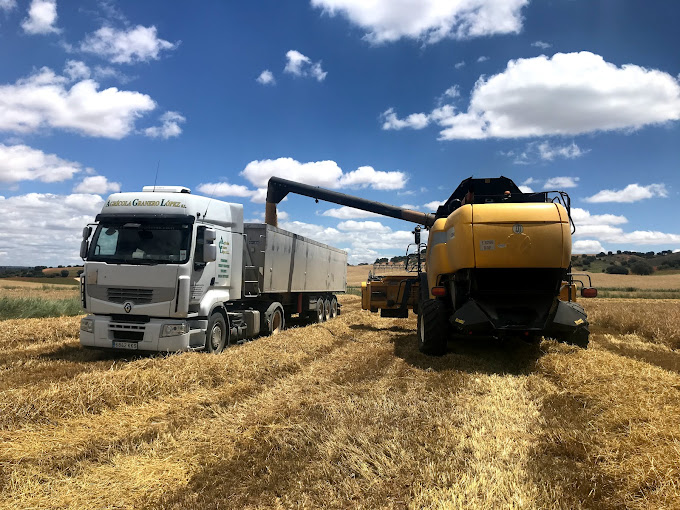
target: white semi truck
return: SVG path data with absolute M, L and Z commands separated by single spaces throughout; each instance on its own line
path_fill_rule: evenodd
M 145 186 L 142 192 L 115 193 L 110 196 L 93 224 L 84 227 L 81 255 L 85 262 L 81 280 L 82 306 L 89 314 L 80 321 L 80 342 L 84 347 L 153 351 L 171 351 L 204 350 L 218 354 L 228 345 L 261 335 L 278 333 L 292 315 L 319 321 L 335 317 L 339 311 L 336 293 L 346 291 L 347 256 L 345 252 L 270 225 L 243 222 L 243 206 L 191 194 L 188 188 L 173 186 Z

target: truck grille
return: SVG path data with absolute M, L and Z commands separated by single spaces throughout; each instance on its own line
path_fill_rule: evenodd
M 112 334 L 114 340 L 141 341 L 143 340 L 145 326 L 137 324 L 109 323 L 109 330 Z
M 108 301 L 116 303 L 123 303 L 127 301 L 130 301 L 136 304 L 147 304 L 152 302 L 153 298 L 153 289 L 120 288 L 110 287 L 107 290 L 107 297 Z

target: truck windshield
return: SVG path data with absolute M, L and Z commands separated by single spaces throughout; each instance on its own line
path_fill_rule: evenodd
M 186 224 L 130 223 L 118 223 L 104 222 L 99 224 L 92 240 L 88 260 L 115 263 L 137 264 L 184 263 L 188 261 L 190 250 L 192 225 Z

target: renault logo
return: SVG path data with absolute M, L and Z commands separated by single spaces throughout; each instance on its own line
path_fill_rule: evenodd
M 515 224 L 514 226 L 513 224 L 513 232 L 516 234 L 522 234 L 523 232 L 523 225 L 519 224 Z
M 125 302 L 123 307 L 126 313 L 130 313 L 132 309 L 133 303 L 129 301 Z

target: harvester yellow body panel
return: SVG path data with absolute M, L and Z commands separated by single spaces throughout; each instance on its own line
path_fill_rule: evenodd
M 471 205 L 473 221 L 475 260 L 475 268 L 568 268 L 570 263 L 571 245 L 571 233 L 566 212 L 561 205 L 550 203 L 527 203 L 523 204 L 487 204 Z
M 494 203 L 490 204 L 469 204 L 461 206 L 447 217 L 437 219 L 430 230 L 427 257 L 427 274 L 429 288 L 438 285 L 442 276 L 453 274 L 462 269 L 473 268 L 568 268 L 571 254 L 571 233 L 567 212 L 560 204 L 548 203 Z

